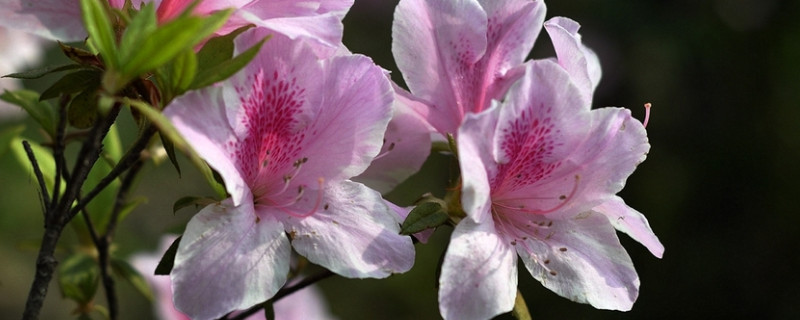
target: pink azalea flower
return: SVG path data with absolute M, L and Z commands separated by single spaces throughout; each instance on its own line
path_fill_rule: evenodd
M 521 74 L 520 66 L 531 49 L 541 29 L 545 11 L 544 3 L 525 0 L 501 1 L 492 0 L 450 1 L 401 0 L 395 12 L 393 30 L 393 54 L 411 93 L 422 102 L 410 106 L 442 134 L 455 133 L 466 114 L 481 112 L 489 107 L 492 99 L 500 99 L 507 89 Z
M 342 28 L 341 20 L 352 5 L 353 0 L 327 0 L 305 1 L 269 0 L 203 0 L 193 11 L 197 14 L 202 15 L 226 8 L 233 8 L 237 9 L 226 25 L 218 33 L 223 34 L 250 23 L 265 27 L 293 38 L 309 38 L 329 47 L 337 47 L 341 40 Z M 0 26 L 18 29 L 52 39 L 66 42 L 81 41 L 87 36 L 82 23 L 79 0 L 0 0 Z M 133 0 L 133 4 L 136 8 L 144 2 L 156 2 L 159 22 L 164 22 L 176 16 L 190 4 L 191 0 Z M 124 4 L 124 0 L 108 0 L 112 7 L 119 8 Z
M 629 110 L 618 108 L 590 109 L 583 101 L 581 89 L 564 69 L 550 60 L 526 63 L 526 73 L 510 90 L 504 101 L 479 114 L 468 115 L 459 131 L 458 143 L 463 183 L 462 205 L 467 215 L 455 228 L 442 268 L 439 297 L 441 313 L 448 319 L 484 319 L 511 310 L 516 296 L 518 255 L 530 273 L 546 287 L 562 296 L 603 309 L 629 310 L 638 295 L 639 280 L 630 258 L 616 237 L 615 226 L 642 242 L 655 256 L 662 257 L 663 247 L 641 214 L 625 206 L 615 194 L 623 188 L 626 179 L 644 159 L 649 149 L 646 133 L 641 123 L 631 118 Z
M 249 66 L 226 83 L 178 98 L 165 113 L 194 148 L 224 179 L 230 198 L 204 208 L 189 222 L 176 257 L 172 278 L 176 307 L 195 318 L 214 318 L 232 310 L 247 308 L 272 296 L 286 282 L 291 248 L 315 263 L 344 276 L 382 278 L 394 273 L 407 271 L 413 263 L 414 249 L 409 237 L 400 236 L 398 216 L 383 201 L 379 193 L 360 184 L 346 180 L 361 173 L 380 150 L 384 131 L 391 115 L 392 90 L 382 70 L 365 57 L 356 55 L 340 56 L 319 60 L 307 44 L 275 35 Z M 238 46 L 247 48 L 266 34 L 266 30 L 256 29 L 239 37 Z
M 163 254 L 169 246 L 177 237 L 173 236 L 165 236 L 161 241 L 158 252 L 151 254 L 140 254 L 132 257 L 132 264 L 146 279 L 153 290 L 155 299 L 154 303 L 155 311 L 160 320 L 187 320 L 191 318 L 174 308 L 173 300 L 170 277 L 154 275 L 154 271 Z M 309 286 L 279 300 L 273 306 L 276 320 L 313 320 L 334 319 L 329 313 L 321 292 L 314 286 Z M 265 316 L 262 311 L 247 318 L 251 320 L 264 320 Z

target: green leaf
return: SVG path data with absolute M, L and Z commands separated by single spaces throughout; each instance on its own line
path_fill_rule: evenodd
M 110 262 L 111 267 L 114 274 L 126 280 L 141 294 L 146 298 L 151 301 L 155 298 L 145 278 L 132 266 L 125 260 L 117 258 L 112 258 Z
M 24 110 L 41 126 L 43 130 L 49 134 L 51 138 L 55 137 L 57 113 L 48 102 L 40 101 L 38 93 L 30 90 L 16 90 L 14 91 L 5 91 L 0 97 L 0 99 L 9 103 L 20 107 Z
M 49 150 L 36 143 L 31 143 L 30 145 L 43 176 L 47 188 L 50 194 L 54 194 L 52 189 L 55 179 L 55 162 Z M 18 136 L 11 139 L 10 149 L 25 172 L 34 178 L 34 171 L 32 166 L 22 145 L 23 139 Z M 62 191 L 65 183 L 62 178 Z
M 24 125 L 18 125 L 0 130 L 0 158 L 8 151 L 11 146 L 12 141 L 19 137 L 20 134 L 24 131 L 25 127 Z
M 226 196 L 226 192 L 223 186 L 218 183 L 214 178 L 211 168 L 205 162 L 191 147 L 174 127 L 168 119 L 159 111 L 143 101 L 126 98 L 122 98 L 120 101 L 125 104 L 129 105 L 139 112 L 155 125 L 159 129 L 159 133 L 168 140 L 171 141 L 176 149 L 184 153 L 201 173 L 212 188 L 221 198 Z
M 83 21 L 90 39 L 102 56 L 108 67 L 115 70 L 119 65 L 119 58 L 116 48 L 115 33 L 109 17 L 109 11 L 106 9 L 108 5 L 106 1 L 98 0 L 80 0 Z
M 187 196 L 179 199 L 174 203 L 173 208 L 173 215 L 179 210 L 186 207 L 194 205 L 197 206 L 202 206 L 204 207 L 213 203 L 219 202 L 214 199 L 207 197 L 203 197 Z
M 98 117 L 98 110 L 97 95 L 94 90 L 85 90 L 78 94 L 71 101 L 67 113 L 67 118 L 70 125 L 79 129 L 87 129 L 92 127 Z
M 103 141 L 103 153 L 105 157 L 112 161 L 111 166 L 115 166 L 121 158 L 123 153 L 122 148 L 122 143 L 119 136 L 119 131 L 115 122 L 110 128 L 106 136 Z
M 403 223 L 399 234 L 408 235 L 439 226 L 443 224 L 447 221 L 448 217 L 443 201 L 436 199 L 431 199 L 430 201 L 422 202 L 413 209 L 411 211 Z
M 195 54 L 193 49 L 188 49 L 174 59 L 170 66 L 170 83 L 173 89 L 174 96 L 178 96 L 184 93 L 189 88 L 196 76 L 198 67 L 198 62 L 197 55 Z
M 81 304 L 86 304 L 92 301 L 97 289 L 99 282 L 99 269 L 96 262 L 91 256 L 81 253 L 77 253 L 67 258 L 64 262 L 59 265 L 58 272 L 58 280 L 61 290 L 62 295 L 66 298 L 73 300 Z
M 166 152 L 171 163 L 176 170 L 178 174 L 179 178 L 181 175 L 181 170 L 177 158 L 175 151 L 174 145 L 170 140 L 166 139 L 165 139 L 163 135 L 159 135 L 162 142 L 162 146 L 163 146 Z
M 197 54 L 197 58 L 200 64 L 204 66 L 212 66 L 217 65 L 232 58 L 234 50 L 234 39 L 240 34 L 254 26 L 252 25 L 248 25 L 239 28 L 226 35 L 210 38 L 203 46 Z
M 84 66 L 77 64 L 66 64 L 68 65 L 54 66 L 49 66 L 24 72 L 14 73 L 2 76 L 4 78 L 29 79 L 37 79 L 49 74 L 58 72 L 71 70 L 76 69 L 85 68 Z
M 101 71 L 93 69 L 83 69 L 67 74 L 57 81 L 42 93 L 39 99 L 42 101 L 57 97 L 62 94 L 71 94 L 86 90 L 90 88 L 95 88 L 99 87 L 102 74 Z
M 182 236 L 175 239 L 162 257 L 157 266 L 154 273 L 156 275 L 169 275 L 174 265 L 174 261 L 178 248 Z
M 121 37 L 120 44 L 120 55 L 122 61 L 127 61 L 130 54 L 136 50 L 136 47 L 147 41 L 147 37 L 155 31 L 157 27 L 156 9 L 153 3 L 143 3 L 140 11 L 136 12 L 130 22 L 127 26 Z
M 205 87 L 228 78 L 246 66 L 257 54 L 267 38 L 265 38 L 244 52 L 232 59 L 226 60 L 216 65 L 210 66 L 203 64 L 205 67 L 199 71 L 194 81 L 190 87 L 190 89 L 197 89 Z
M 145 38 L 130 47 L 121 48 L 123 56 L 121 71 L 124 76 L 131 78 L 155 69 L 165 64 L 187 49 L 191 49 L 223 25 L 232 11 L 223 9 L 207 17 L 185 16 L 171 21 L 149 33 Z

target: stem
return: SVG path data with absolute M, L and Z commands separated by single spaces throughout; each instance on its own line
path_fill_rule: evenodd
M 28 158 L 32 166 L 41 191 L 43 206 L 46 215 L 47 210 L 50 206 L 51 200 L 40 168 L 33 152 L 31 148 L 30 144 L 27 140 L 23 140 L 22 143 Z M 46 216 L 45 219 L 46 222 Z
M 55 209 L 56 205 L 58 202 L 62 173 L 66 173 L 65 166 L 66 161 L 64 157 L 66 127 L 67 117 L 66 110 L 69 100 L 65 96 L 60 103 L 58 124 L 53 149 L 53 154 L 56 170 L 53 191 L 53 197 L 50 206 L 46 210 L 49 212 Z
M 72 210 L 70 214 L 73 216 L 83 208 L 106 187 L 123 173 L 135 164 L 141 158 L 141 151 L 145 149 L 153 135 L 157 132 L 155 126 L 149 123 L 140 137 L 131 148 L 108 174 L 84 197 L 79 202 Z
M 98 240 L 97 244 L 99 263 L 101 273 L 101 277 L 106 295 L 109 312 L 109 319 L 114 320 L 118 318 L 118 302 L 115 291 L 115 283 L 108 270 L 110 263 L 110 254 L 109 249 L 112 242 L 119 215 L 126 202 L 125 200 L 136 176 L 143 165 L 141 158 L 137 158 L 123 180 L 117 195 L 112 214 L 106 228 L 105 234 Z
M 258 304 L 242 312 L 231 318 L 224 317 L 223 319 L 234 320 L 242 320 L 262 310 L 269 305 L 287 296 L 308 286 L 334 275 L 333 271 L 327 270 L 324 271 L 306 278 L 294 285 L 289 287 L 285 287 L 277 292 L 272 298 L 264 302 Z
M 89 172 L 97 160 L 102 149 L 102 141 L 120 111 L 120 105 L 115 105 L 106 116 L 98 119 L 95 123 L 82 147 L 63 196 L 56 206 L 45 205 L 45 231 L 37 260 L 35 277 L 30 289 L 22 319 L 37 319 L 46 296 L 48 287 L 58 263 L 54 256 L 54 252 L 64 226 L 69 222 L 74 215 L 70 214 L 70 208 L 78 195 L 83 184 Z
M 40 311 L 44 302 L 47 292 L 49 283 L 52 279 L 53 273 L 58 263 L 54 256 L 54 252 L 63 227 L 63 225 L 56 224 L 48 226 L 45 232 L 37 259 L 36 266 L 36 274 L 30 290 L 23 315 L 23 319 L 38 319 Z

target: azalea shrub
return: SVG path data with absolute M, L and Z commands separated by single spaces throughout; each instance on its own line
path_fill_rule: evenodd
M 0 0 L 0 25 L 56 43 L 71 63 L 9 74 L 8 78 L 56 80 L 45 91 L 6 90 L 0 99 L 25 111 L 41 128 L 39 137 L 22 137 L 20 127 L 2 131 L 0 140 L 34 178 L 39 188 L 45 229 L 23 318 L 38 319 L 50 281 L 55 278 L 64 297 L 77 302 L 76 314 L 117 319 L 120 310 L 114 282 L 125 279 L 154 303 L 157 315 L 165 319 L 332 319 L 314 284 L 328 277 L 384 278 L 414 269 L 415 249 L 440 229 L 453 231 L 437 271 L 439 315 L 446 319 L 488 319 L 511 311 L 518 319 L 529 319 L 527 305 L 517 286 L 520 271 L 562 297 L 602 309 L 629 311 L 638 297 L 640 282 L 630 257 L 619 241 L 617 230 L 627 234 L 660 258 L 665 250 L 644 216 L 617 195 L 650 149 L 644 122 L 632 117 L 628 109 L 613 107 L 593 108 L 593 94 L 602 74 L 598 56 L 582 42 L 578 23 L 566 17 L 547 18 L 543 0 L 401 0 L 395 10 L 392 31 L 392 52 L 406 87 L 397 84 L 370 57 L 350 52 L 342 42 L 343 19 L 354 1 L 190 0 Z M 115 231 L 143 200 L 130 195 L 143 166 L 158 162 L 162 153 L 178 171 L 197 170 L 217 197 L 188 196 L 175 200 L 174 210 L 194 206 L 200 209 L 177 235 L 165 235 L 158 252 L 124 258 L 113 251 Z M 451 158 L 445 189 L 415 184 L 417 202 L 403 207 L 384 198 L 433 156 Z M 549 38 L 557 56 L 539 60 L 525 60 L 543 30 Z M 57 260 L 56 248 L 67 225 L 77 234 L 80 248 Z M 122 144 L 116 122 L 127 113 L 138 125 L 135 142 Z M 180 167 L 178 153 L 191 160 L 192 168 Z M 106 305 L 97 304 L 96 293 L 102 286 Z

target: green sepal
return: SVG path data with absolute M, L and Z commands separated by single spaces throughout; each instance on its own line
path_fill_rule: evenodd
M 430 197 L 417 205 L 408 215 L 402 225 L 400 234 L 404 235 L 408 235 L 429 229 L 437 227 L 447 222 L 448 218 L 446 206 L 442 200 Z
M 70 256 L 58 266 L 58 281 L 61 291 L 63 297 L 73 300 L 82 305 L 87 304 L 92 301 L 96 292 L 99 283 L 100 275 L 99 267 L 93 257 L 83 253 L 77 253 Z
M 123 259 L 117 258 L 111 258 L 110 265 L 114 274 L 126 280 L 144 297 L 151 301 L 155 298 L 145 278 L 136 269 Z
M 5 91 L 0 97 L 0 99 L 9 103 L 20 107 L 38 123 L 42 128 L 51 138 L 55 137 L 57 115 L 55 110 L 50 103 L 44 101 L 40 101 L 38 93 L 30 90 L 16 90 L 14 91 Z
M 160 260 L 154 272 L 155 275 L 169 275 L 174 265 L 175 256 L 176 256 L 180 241 L 182 236 L 176 238 L 164 254 Z

